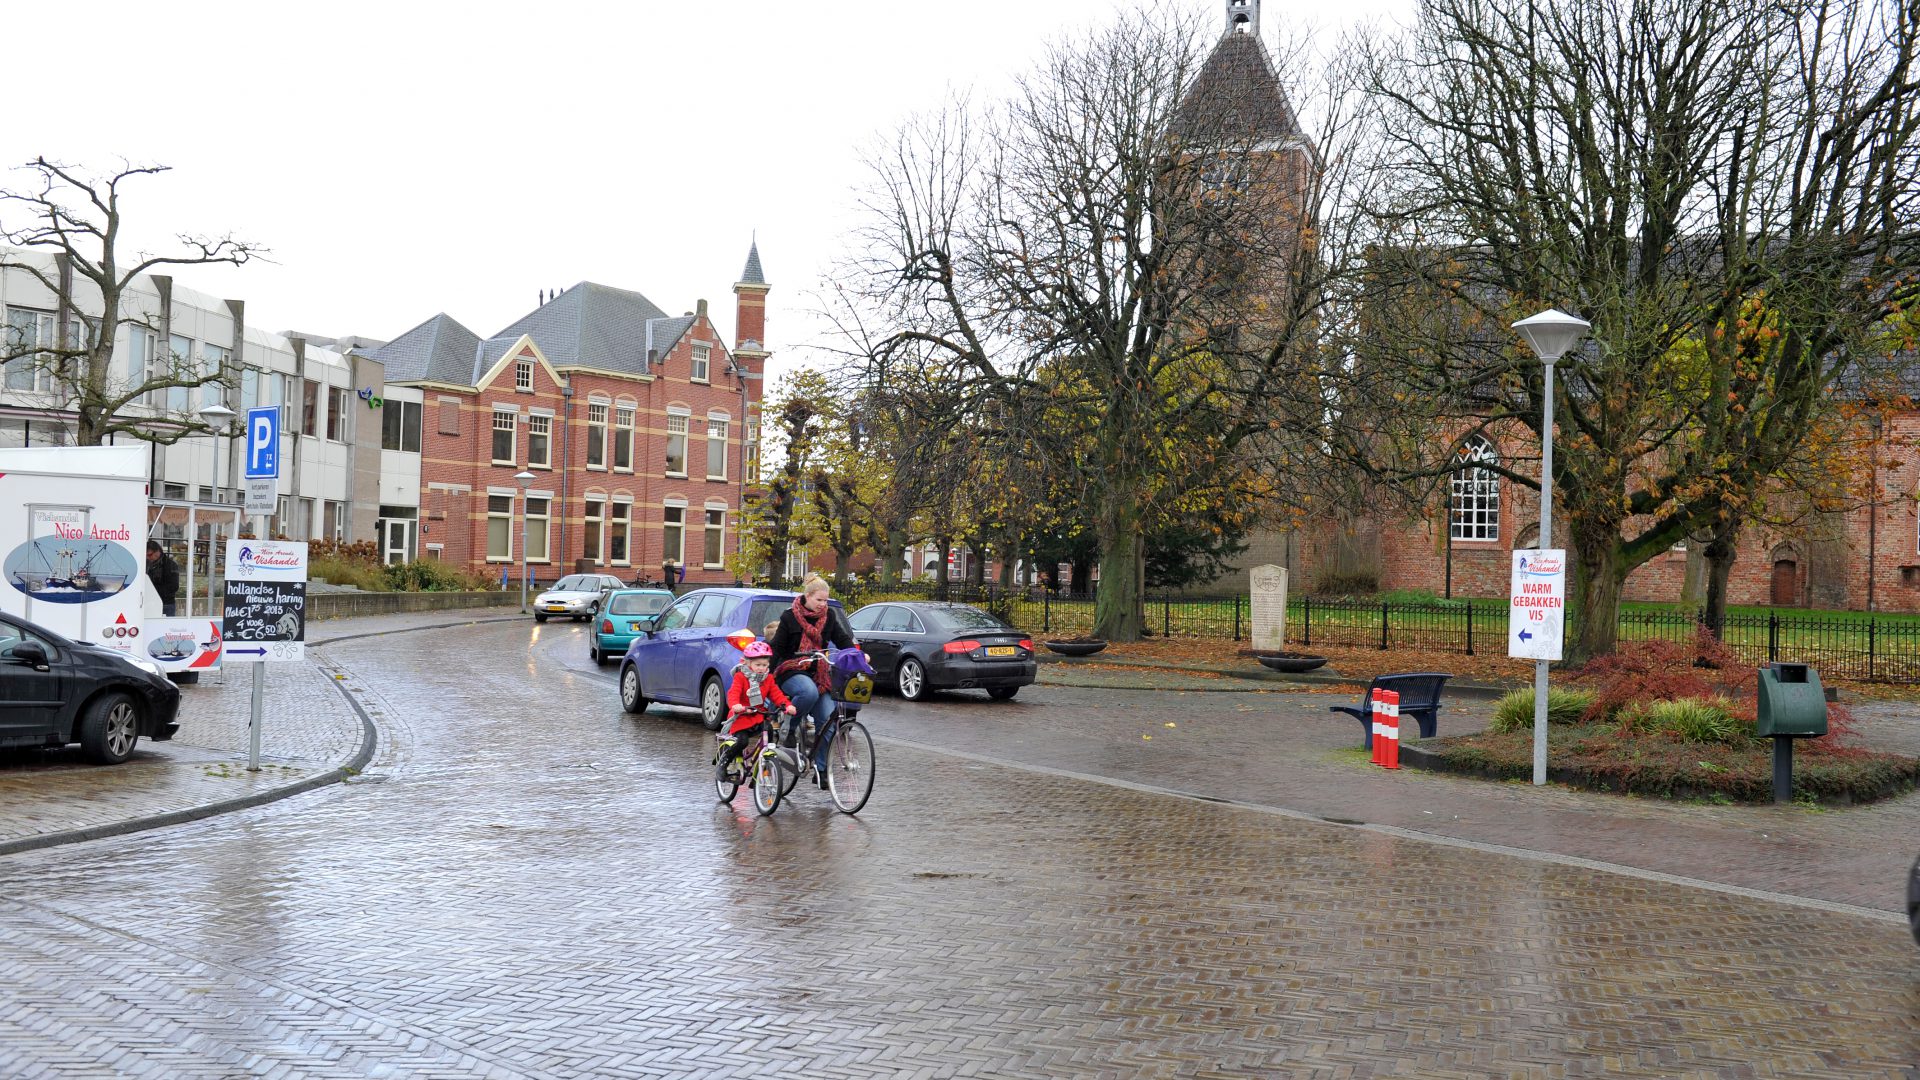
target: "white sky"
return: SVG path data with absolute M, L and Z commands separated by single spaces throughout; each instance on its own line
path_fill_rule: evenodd
M 130 187 L 123 201 L 133 245 L 153 245 L 175 232 L 232 232 L 272 248 L 272 264 L 184 270 L 183 285 L 248 302 L 248 323 L 265 329 L 392 338 L 442 309 L 485 337 L 536 306 L 539 291 L 590 280 L 640 291 L 674 315 L 704 298 L 731 343 L 734 283 L 756 229 L 771 294 L 768 333 L 776 373 L 800 359 L 820 329 L 806 315 L 811 293 L 837 253 L 864 145 L 914 111 L 936 107 L 954 86 L 994 91 L 1060 33 L 1110 17 L 1122 0 L 969 0 L 965 3 L 735 0 L 522 3 L 341 0 L 309 5 L 101 0 L 79 17 L 69 4 L 16 4 L 6 19 L 8 85 L 14 101 L 0 130 L 0 163 L 42 155 L 103 171 L 123 157 L 176 169 Z M 1311 22 L 1325 41 L 1351 20 L 1405 15 L 1413 0 L 1264 0 L 1263 35 L 1272 43 L 1283 20 Z M 1175 0 L 1223 20 L 1223 0 Z

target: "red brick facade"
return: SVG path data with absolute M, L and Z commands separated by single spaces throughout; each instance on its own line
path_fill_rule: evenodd
M 510 345 L 474 389 L 423 382 L 421 546 L 428 556 L 519 579 L 523 520 L 532 534 L 526 562 L 533 579 L 544 582 L 577 570 L 595 570 L 630 579 L 661 579 L 666 559 L 681 561 L 688 583 L 731 583 L 737 576 L 727 562 L 737 552 L 751 425 L 757 425 L 767 351 L 757 348 L 729 351 L 702 308 L 689 330 L 641 376 L 582 369 L 556 370 L 529 336 Z M 741 325 L 764 333 L 764 285 L 741 292 Z M 495 460 L 495 422 L 511 425 L 511 461 Z M 695 377 L 695 349 L 708 349 L 706 379 Z M 678 514 L 679 550 L 669 552 L 669 516 Z M 717 549 L 708 545 L 709 510 L 718 512 Z M 679 470 L 669 473 L 669 440 L 677 440 Z M 534 475 L 523 495 L 514 477 L 524 470 Z M 724 446 L 724 461 L 710 457 L 715 441 Z M 536 447 L 544 429 L 545 461 Z M 630 436 L 630 457 L 620 450 Z M 710 476 L 710 459 L 721 471 Z

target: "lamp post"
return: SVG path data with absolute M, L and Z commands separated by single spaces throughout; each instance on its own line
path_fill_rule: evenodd
M 536 477 L 531 472 L 523 470 L 515 475 L 514 479 L 521 493 L 521 507 L 522 529 L 521 545 L 522 593 L 521 613 L 525 614 L 528 609 L 528 551 L 529 525 L 527 515 L 527 491 L 530 484 Z
M 1540 488 L 1540 545 L 1550 547 L 1553 542 L 1551 530 L 1553 451 L 1554 366 L 1567 350 L 1591 329 L 1590 323 L 1555 309 L 1550 309 L 1512 324 L 1542 360 L 1544 376 L 1541 438 L 1542 456 Z M 1536 659 L 1533 741 L 1533 785 L 1545 785 L 1547 772 L 1547 707 L 1550 660 Z

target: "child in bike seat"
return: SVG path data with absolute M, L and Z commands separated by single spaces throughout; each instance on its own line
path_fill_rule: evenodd
M 783 709 L 788 716 L 795 715 L 795 706 L 770 676 L 772 649 L 766 642 L 757 640 L 744 647 L 742 663 L 735 668 L 728 693 L 729 717 L 721 747 L 720 764 L 726 766 L 737 760 L 756 728 L 766 721 L 768 704 Z

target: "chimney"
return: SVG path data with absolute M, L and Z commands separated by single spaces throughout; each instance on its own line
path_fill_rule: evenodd
M 708 304 L 707 299 L 697 299 L 696 310 L 696 316 L 701 320 L 705 320 L 708 315 Z

